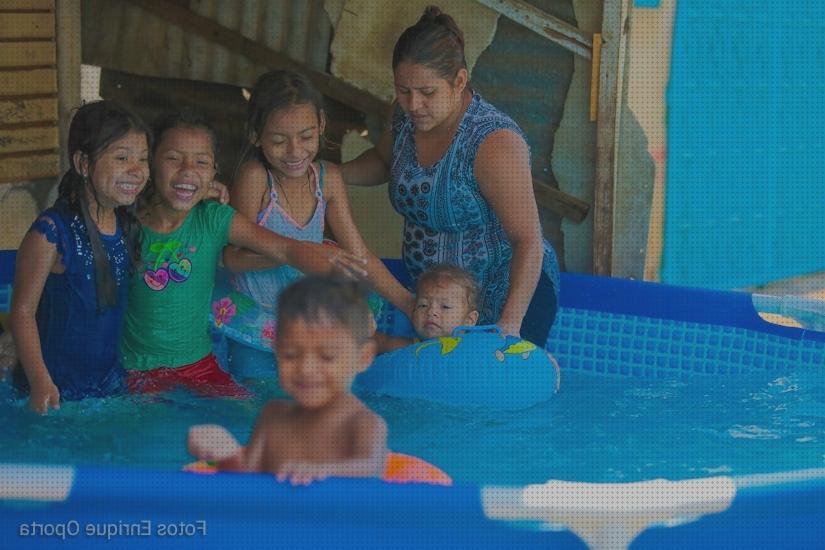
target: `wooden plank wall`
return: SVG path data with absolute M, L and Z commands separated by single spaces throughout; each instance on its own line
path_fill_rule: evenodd
M 59 150 L 57 68 L 55 20 L 55 0 L 0 0 L 0 183 L 20 182 L 57 176 L 59 172 Z

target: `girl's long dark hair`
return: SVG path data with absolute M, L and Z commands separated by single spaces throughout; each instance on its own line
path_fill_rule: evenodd
M 66 202 L 71 211 L 82 216 L 93 253 L 98 308 L 117 305 L 117 290 L 108 257 L 103 247 L 97 226 L 91 217 L 89 202 L 85 191 L 87 184 L 100 210 L 97 192 L 91 182 L 79 172 L 74 162 L 75 153 L 80 152 L 86 157 L 91 173 L 100 154 L 110 145 L 132 130 L 146 135 L 147 144 L 151 144 L 151 133 L 139 117 L 122 106 L 111 101 L 105 100 L 85 104 L 78 108 L 70 124 L 67 146 L 70 168 L 62 177 L 58 187 L 58 199 Z M 133 205 L 116 207 L 115 214 L 121 228 L 134 270 L 140 260 L 140 224 Z
M 286 70 L 274 70 L 263 74 L 258 79 L 252 90 L 247 109 L 246 132 L 247 140 L 242 151 L 236 173 L 241 164 L 253 156 L 267 168 L 271 168 L 268 162 L 259 147 L 255 147 L 251 142 L 254 135 L 259 141 L 271 112 L 298 104 L 308 104 L 314 106 L 320 122 L 324 108 L 324 102 L 323 95 L 316 89 L 305 75 L 294 71 Z

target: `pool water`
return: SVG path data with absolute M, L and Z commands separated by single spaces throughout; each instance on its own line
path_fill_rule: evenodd
M 654 478 L 678 479 L 781 471 L 825 466 L 825 372 L 804 372 L 723 377 L 699 376 L 683 381 L 604 376 L 564 371 L 561 391 L 553 400 L 522 411 L 503 412 L 481 408 L 457 408 L 423 402 L 365 396 L 365 402 L 387 420 L 392 450 L 417 455 L 443 468 L 458 482 L 477 484 L 526 484 L 555 479 L 601 482 L 635 481 Z M 188 427 L 197 423 L 220 423 L 246 442 L 255 418 L 265 400 L 278 391 L 274 382 L 258 382 L 253 388 L 260 397 L 246 401 L 198 398 L 182 391 L 155 396 L 130 396 L 63 403 L 62 408 L 43 417 L 27 412 L 24 401 L 16 398 L 5 384 L 0 385 L 0 462 L 131 466 L 177 470 L 191 459 L 184 448 Z

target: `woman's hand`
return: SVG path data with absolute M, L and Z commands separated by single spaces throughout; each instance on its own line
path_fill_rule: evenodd
M 46 414 L 50 408 L 57 410 L 60 408 L 60 394 L 58 389 L 54 383 L 49 379 L 32 385 L 28 405 L 31 410 L 39 414 Z
M 496 324 L 501 331 L 502 338 L 506 338 L 508 336 L 512 336 L 520 339 L 520 323 L 508 322 L 502 319 Z
M 229 191 L 225 184 L 217 180 L 213 180 L 210 184 L 207 193 L 207 199 L 211 199 L 218 200 L 222 204 L 227 204 L 230 199 Z

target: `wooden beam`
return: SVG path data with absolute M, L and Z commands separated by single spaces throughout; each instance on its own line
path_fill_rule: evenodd
M 57 152 L 45 151 L 19 156 L 16 155 L 0 157 L 0 183 L 7 183 L 28 181 L 38 179 L 55 177 L 59 175 L 60 156 Z
M 599 275 L 612 275 L 614 187 L 616 168 L 616 139 L 622 100 L 622 87 L 623 69 L 628 18 L 631 0 L 605 0 L 602 23 L 602 39 L 599 87 L 599 101 L 596 148 L 596 179 L 594 188 L 593 271 Z
M 258 42 L 248 38 L 236 31 L 181 5 L 160 0 L 127 0 L 132 4 L 170 23 L 178 26 L 184 30 L 201 36 L 226 48 L 231 52 L 244 56 L 256 64 L 274 69 L 287 69 L 301 72 L 306 75 L 320 92 L 343 103 L 351 106 L 365 113 L 377 115 L 382 117 L 386 115 L 388 104 L 370 93 L 359 89 L 329 74 L 295 61 L 281 52 L 271 49 Z
M 35 42 L 31 41 L 17 41 L 3 43 L 0 53 L 0 68 L 44 66 L 52 66 L 56 64 L 55 55 L 55 44 L 51 41 L 39 41 Z
M 24 99 L 8 101 L 0 99 L 0 126 L 5 125 L 15 125 L 47 122 L 56 122 L 58 118 L 57 100 L 53 98 L 41 98 L 39 99 Z
M 616 136 L 618 132 L 618 113 L 621 107 L 621 67 L 623 62 L 626 22 L 630 0 L 605 0 L 603 9 L 601 61 L 599 69 L 599 98 L 597 132 L 596 178 L 594 189 L 593 271 L 596 275 L 612 275 L 614 186 L 616 171 Z
M 476 0 L 481 4 L 533 31 L 549 39 L 574 53 L 587 59 L 591 59 L 592 45 L 591 38 L 584 34 L 576 27 L 556 17 L 545 12 L 522 0 Z
M 13 96 L 40 95 L 53 94 L 57 92 L 57 81 L 55 69 L 35 69 L 33 70 L 4 70 L 0 71 L 0 97 L 5 96 Z
M 58 80 L 59 144 L 66 144 L 68 140 L 68 132 L 73 110 L 79 106 L 81 101 L 81 0 L 58 0 L 56 7 L 57 22 L 56 35 L 56 43 L 58 66 L 57 74 Z M 69 158 L 65 155 L 61 159 L 61 171 L 69 170 Z
M 7 11 L 53 11 L 54 7 L 53 0 L 0 0 L 0 10 Z
M 0 38 L 5 39 L 49 39 L 54 37 L 54 15 L 51 13 L 3 13 L 0 16 Z
M 564 217 L 569 219 L 575 223 L 580 223 L 586 218 L 589 212 L 590 208 L 589 204 L 550 185 L 533 177 L 533 188 L 537 203 L 543 207 L 551 210 Z
M 49 126 L 14 128 L 0 127 L 0 155 L 33 151 L 50 150 L 56 150 L 58 147 L 58 133 L 56 127 Z

